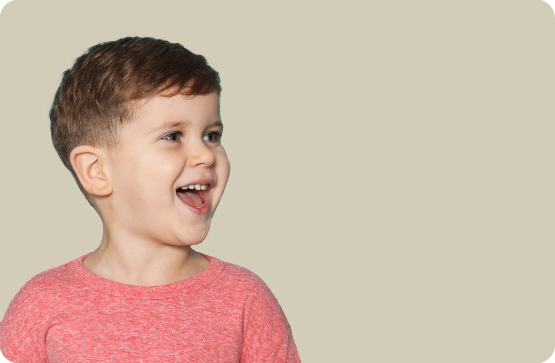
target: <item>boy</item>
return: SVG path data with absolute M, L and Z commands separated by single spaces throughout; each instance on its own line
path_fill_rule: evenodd
M 300 362 L 290 326 L 274 295 L 258 276 L 246 269 L 195 251 L 190 247 L 203 241 L 208 233 L 212 216 L 222 196 L 230 171 L 230 165 L 221 142 L 223 127 L 220 119 L 219 104 L 221 90 L 218 73 L 208 65 L 204 57 L 190 52 L 181 45 L 151 38 L 130 37 L 93 46 L 64 73 L 50 112 L 53 144 L 64 165 L 69 169 L 90 205 L 99 213 L 103 223 L 103 239 L 96 250 L 67 263 L 38 274 L 24 285 L 11 302 L 0 325 L 0 351 L 12 363 L 173 362 Z

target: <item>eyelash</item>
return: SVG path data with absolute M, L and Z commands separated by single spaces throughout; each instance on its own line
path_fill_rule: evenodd
M 219 143 L 220 142 L 223 135 L 223 133 L 218 131 L 214 131 L 216 132 L 211 132 L 205 135 L 205 136 L 208 135 L 213 134 L 216 136 L 216 140 L 211 142 Z M 175 134 L 179 135 L 181 140 L 182 133 L 181 131 L 177 131 L 165 135 L 161 138 L 163 139 L 172 142 L 177 142 L 180 140 L 174 141 L 175 140 L 166 139 L 166 137 L 171 136 Z

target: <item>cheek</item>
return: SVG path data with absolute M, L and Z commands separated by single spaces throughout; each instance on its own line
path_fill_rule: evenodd
M 221 151 L 220 151 L 216 153 L 216 157 L 217 169 L 219 173 L 226 177 L 226 180 L 229 174 L 230 170 L 230 163 L 228 158 L 222 146 Z
M 219 173 L 221 174 L 221 178 L 222 176 L 224 182 L 227 183 L 230 173 L 230 164 L 228 160 L 226 158 L 225 162 L 220 163 L 221 167 L 221 171 Z
M 186 161 L 181 153 L 166 153 L 152 160 L 152 163 L 149 167 L 149 172 L 152 180 L 165 188 L 164 192 L 165 192 L 179 186 L 176 184 L 185 171 L 185 163 Z
M 137 175 L 141 172 L 135 159 L 129 158 L 117 158 L 118 162 L 114 166 L 113 174 L 111 180 L 115 192 L 123 195 L 129 192 L 135 193 L 138 186 L 139 181 Z
M 146 197 L 146 199 L 153 197 L 159 197 L 168 191 L 172 189 L 177 179 L 181 172 L 181 169 L 175 159 L 167 156 L 142 154 L 142 155 L 137 154 L 134 158 L 126 160 L 126 162 L 118 164 L 118 170 L 119 180 L 118 186 L 128 191 L 133 194 L 135 198 L 139 195 Z
M 182 165 L 176 160 L 169 157 L 160 158 L 145 166 L 143 172 L 145 176 L 144 180 L 148 187 L 153 189 L 157 189 L 159 193 L 164 193 L 174 188 L 177 180 L 182 173 Z

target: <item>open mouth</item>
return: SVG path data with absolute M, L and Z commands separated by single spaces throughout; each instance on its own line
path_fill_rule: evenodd
M 199 209 L 204 206 L 204 203 L 207 199 L 207 194 L 211 188 L 209 187 L 204 190 L 188 189 L 184 190 L 180 189 L 177 189 L 177 194 L 180 199 L 186 204 L 192 207 Z

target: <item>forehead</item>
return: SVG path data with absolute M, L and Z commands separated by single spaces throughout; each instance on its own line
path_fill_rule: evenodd
M 180 122 L 188 124 L 201 124 L 210 123 L 220 118 L 220 97 L 218 93 L 214 92 L 207 95 L 203 95 L 185 96 L 180 94 L 170 97 L 156 96 L 146 101 L 141 102 L 136 106 L 134 114 L 134 123 L 137 127 L 142 129 L 147 128 L 154 126 L 171 122 Z

